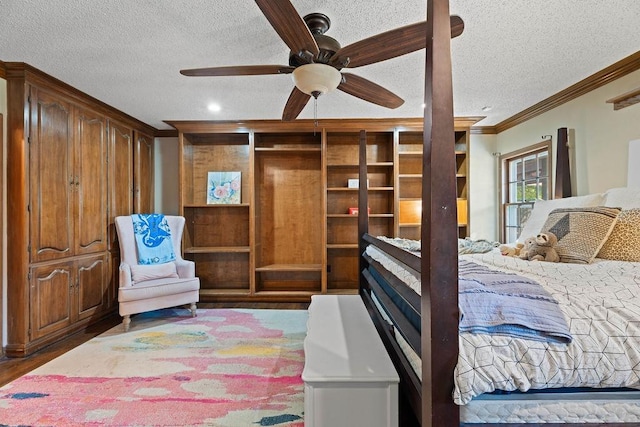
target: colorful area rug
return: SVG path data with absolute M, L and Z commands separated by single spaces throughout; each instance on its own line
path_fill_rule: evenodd
M 162 310 L 133 317 L 130 332 L 125 333 L 119 325 L 0 389 L 0 426 L 130 426 L 303 426 L 304 395 L 301 374 L 304 362 L 303 343 L 306 331 L 307 312 L 302 310 L 199 309 L 197 318 L 191 318 L 187 310 Z

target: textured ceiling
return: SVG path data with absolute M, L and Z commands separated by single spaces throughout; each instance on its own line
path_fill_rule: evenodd
M 169 129 L 163 120 L 218 120 L 279 119 L 293 84 L 289 75 L 222 77 L 186 77 L 179 74 L 179 69 L 230 65 L 287 64 L 289 51 L 252 0 L 0 0 L 0 60 L 25 62 L 158 129 Z M 452 40 L 454 107 L 456 116 L 487 116 L 479 125 L 494 125 L 637 51 L 640 44 L 637 18 L 640 14 L 640 0 L 450 0 L 450 11 L 465 20 L 465 33 Z M 367 103 L 339 90 L 319 98 L 317 106 L 319 118 L 417 117 L 422 115 L 424 56 L 423 51 L 349 71 L 383 85 L 404 99 L 406 103 L 395 111 Z M 426 19 L 426 0 L 291 0 L 301 16 L 313 12 L 324 12 L 332 21 L 328 34 L 345 46 L 366 37 Z M 310 102 L 299 117 L 313 118 L 313 106 Z M 206 106 L 213 101 L 221 106 L 220 112 L 212 113 Z

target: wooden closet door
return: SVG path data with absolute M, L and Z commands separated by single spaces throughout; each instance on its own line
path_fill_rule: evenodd
M 29 282 L 30 292 L 30 318 L 31 340 L 35 340 L 58 330 L 68 327 L 74 320 L 75 316 L 72 309 L 75 292 L 75 278 L 73 261 L 54 264 L 45 264 L 31 269 Z
M 124 215 L 130 215 L 133 211 L 133 142 L 132 129 L 116 122 L 109 121 L 109 145 L 108 149 L 109 165 L 109 177 L 108 181 L 110 186 L 109 193 L 109 249 L 112 250 L 118 249 L 117 235 L 114 223 L 114 217 Z
M 154 212 L 153 195 L 153 174 L 154 170 L 153 165 L 153 147 L 154 141 L 152 137 L 141 133 L 135 132 L 136 145 L 134 159 L 135 163 L 134 174 L 135 183 L 134 204 L 135 213 L 150 213 Z
M 75 254 L 85 254 L 105 251 L 107 247 L 107 144 L 106 118 L 96 113 L 88 110 L 78 110 L 76 117 L 76 140 L 75 177 L 76 213 Z
M 76 263 L 76 272 L 77 276 L 76 280 L 77 296 L 76 302 L 77 308 L 78 320 L 84 319 L 95 315 L 107 309 L 110 303 L 109 297 L 107 289 L 110 278 L 109 263 L 109 255 L 105 253 L 78 259 Z
M 35 262 L 72 256 L 73 251 L 73 198 L 75 186 L 75 175 L 73 169 L 73 136 L 71 104 L 54 94 L 32 87 L 31 92 L 30 166 L 30 213 L 31 243 L 31 261 Z

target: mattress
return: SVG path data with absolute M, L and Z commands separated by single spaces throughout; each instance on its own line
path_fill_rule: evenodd
M 465 423 L 631 423 L 640 419 L 640 391 L 623 391 L 579 392 L 569 392 L 559 388 L 557 392 L 545 394 L 532 392 L 527 393 L 499 394 L 490 393 L 476 397 L 466 404 L 460 407 L 460 422 Z M 396 340 L 416 373 L 421 377 L 421 360 L 396 328 L 395 331 Z M 385 320 L 392 326 L 391 320 L 374 294 L 371 298 Z
M 483 254 L 464 255 L 467 259 L 494 269 L 518 274 L 538 281 L 557 301 L 569 325 L 573 340 L 568 344 L 550 343 L 503 336 L 463 333 L 459 337 L 459 355 L 455 373 L 454 402 L 459 405 L 466 405 L 474 399 L 497 390 L 525 392 L 534 389 L 591 387 L 589 388 L 640 388 L 640 264 L 596 259 L 591 265 L 523 261 L 517 258 L 503 256 L 496 250 Z M 374 247 L 369 246 L 366 253 L 419 293 L 420 281 L 416 272 L 406 269 L 396 261 Z

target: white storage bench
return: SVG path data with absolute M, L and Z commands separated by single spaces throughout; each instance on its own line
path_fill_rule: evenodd
M 313 295 L 309 311 L 307 334 L 304 342 L 305 364 L 302 375 L 305 386 L 305 427 L 377 427 L 398 427 L 398 375 L 359 295 Z

